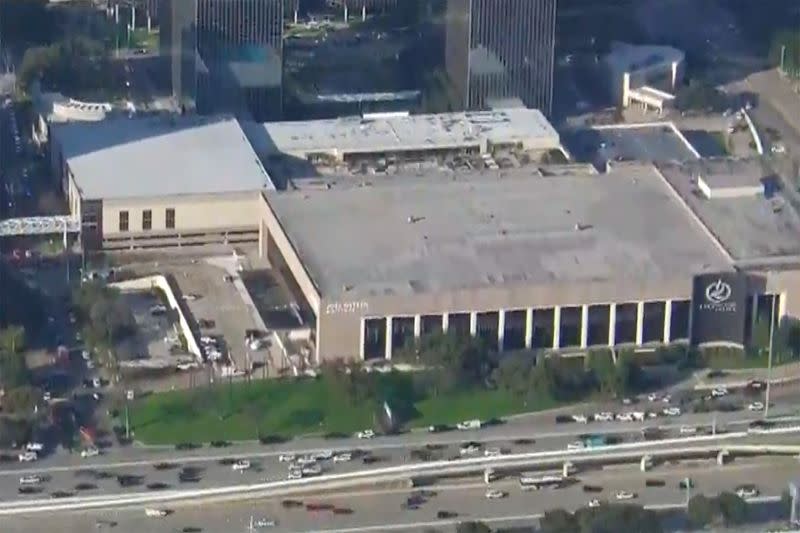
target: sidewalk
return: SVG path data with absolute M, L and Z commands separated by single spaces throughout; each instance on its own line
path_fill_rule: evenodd
M 792 90 L 791 83 L 780 75 L 776 69 L 771 69 L 750 75 L 744 82 L 748 86 L 762 97 L 767 99 L 783 117 L 788 124 L 793 125 L 798 124 L 798 117 L 800 117 L 800 95 L 796 93 Z M 800 127 L 794 129 L 800 133 Z

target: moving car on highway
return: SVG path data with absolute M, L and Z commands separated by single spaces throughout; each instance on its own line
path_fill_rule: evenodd
M 486 491 L 485 495 L 486 499 L 501 499 L 506 497 L 507 493 L 504 491 L 496 489 L 491 489 Z
M 251 468 L 251 464 L 250 461 L 246 460 L 238 460 L 232 465 L 232 469 L 235 471 L 242 471 L 242 472 Z
M 480 420 L 476 419 L 468 420 L 457 423 L 457 429 L 461 430 L 465 430 L 480 429 L 482 424 Z
M 615 493 L 615 498 L 622 501 L 625 500 L 631 500 L 636 498 L 637 496 L 635 493 L 627 491 L 622 491 L 622 490 Z
M 38 484 L 42 482 L 42 477 L 35 475 L 22 476 L 19 481 L 20 485 L 25 485 Z
M 741 498 L 745 499 L 757 497 L 760 493 L 757 487 L 750 484 L 738 486 L 736 490 L 736 494 Z
M 765 404 L 759 401 L 758 401 L 750 403 L 747 407 L 749 411 L 757 412 L 758 411 L 763 411 L 765 408 Z
M 374 431 L 370 429 L 365 429 L 367 430 L 359 431 L 356 435 L 358 439 L 371 439 L 375 437 L 375 435 Z
M 19 453 L 18 458 L 19 462 L 32 462 L 38 460 L 38 454 L 34 451 L 25 451 L 27 452 Z
M 593 499 L 588 502 L 588 507 L 593 508 L 599 507 L 601 504 L 600 500 L 596 499 Z
M 150 508 L 145 509 L 145 513 L 147 517 L 158 518 L 163 518 L 169 514 L 167 510 L 162 509 Z

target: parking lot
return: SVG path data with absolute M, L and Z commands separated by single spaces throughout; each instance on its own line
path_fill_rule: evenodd
M 635 160 L 659 162 L 674 161 L 684 161 L 695 158 L 694 154 L 679 136 L 668 125 L 656 126 L 581 129 L 566 133 L 562 137 L 564 143 L 574 158 L 578 161 L 586 162 Z
M 270 359 L 278 360 L 277 356 L 270 358 L 270 345 L 254 350 L 244 344 L 245 330 L 261 330 L 263 325 L 252 301 L 248 302 L 246 296 L 242 294 L 243 287 L 234 264 L 229 255 L 205 258 L 180 257 L 169 260 L 125 265 L 137 274 L 145 275 L 156 272 L 172 276 L 189 313 L 188 319 L 196 324 L 200 336 L 216 338 L 221 346 L 226 350 L 236 370 L 243 370 L 263 364 L 265 360 L 272 366 Z M 178 378 L 180 383 L 177 387 L 185 386 L 186 378 Z

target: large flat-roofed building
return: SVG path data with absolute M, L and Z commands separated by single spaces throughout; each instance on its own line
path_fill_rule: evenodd
M 487 111 L 414 115 L 390 114 L 297 122 L 278 122 L 243 125 L 252 143 L 279 188 L 298 188 L 320 176 L 358 175 L 362 178 L 375 174 L 410 172 L 408 166 L 427 168 L 464 166 L 470 168 L 478 165 L 495 166 L 494 158 L 501 159 L 505 153 L 511 158 L 538 161 L 545 153 L 561 149 L 560 136 L 539 110 L 522 108 Z M 518 161 L 512 166 L 521 166 Z
M 367 186 L 349 183 L 318 190 L 267 193 L 262 213 L 260 249 L 288 278 L 298 297 L 316 317 L 316 363 L 339 357 L 368 360 L 387 359 L 421 335 L 442 330 L 481 337 L 502 350 L 529 348 L 579 350 L 594 346 L 642 345 L 675 341 L 746 343 L 756 317 L 768 311 L 775 294 L 776 313 L 800 312 L 800 302 L 788 295 L 800 291 L 800 273 L 774 270 L 752 257 L 745 273 L 737 263 L 748 254 L 731 255 L 725 242 L 715 237 L 720 219 L 710 225 L 685 200 L 673 182 L 652 165 L 619 164 L 606 174 L 546 176 L 529 168 L 487 173 L 374 180 Z
M 82 221 L 81 239 L 86 248 L 121 249 L 249 241 L 256 239 L 260 190 L 272 188 L 271 181 L 236 120 L 229 117 L 172 117 L 119 118 L 93 123 L 53 124 L 51 134 L 51 160 L 55 174 L 61 179 L 71 213 Z

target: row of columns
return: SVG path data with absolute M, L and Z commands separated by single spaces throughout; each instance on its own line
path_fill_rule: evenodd
M 589 334 L 589 304 L 583 304 L 581 311 L 580 348 L 588 348 Z M 661 339 L 664 343 L 669 343 L 672 339 L 671 334 L 672 300 L 665 300 L 664 308 L 663 333 Z M 639 345 L 643 344 L 644 327 L 644 312 L 645 302 L 641 301 L 636 303 L 637 309 L 635 344 Z M 552 349 L 560 349 L 561 310 L 563 306 L 553 306 L 553 335 Z M 525 348 L 530 349 L 533 344 L 533 337 L 534 323 L 533 318 L 534 308 L 526 308 L 525 313 Z M 616 345 L 616 303 L 607 304 L 609 309 L 608 346 L 612 347 Z M 389 316 L 386 320 L 385 349 L 385 356 L 387 360 L 391 360 L 393 344 L 393 317 Z M 497 334 L 498 350 L 502 351 L 504 344 L 506 310 L 502 309 L 498 311 Z M 469 331 L 471 336 L 476 336 L 478 332 L 478 311 L 469 312 Z M 419 338 L 422 333 L 422 315 L 414 315 L 413 332 L 415 338 Z M 447 332 L 449 324 L 449 314 L 445 312 L 442 316 L 442 330 Z M 364 324 L 362 319 L 362 348 Z
M 673 299 L 663 301 L 663 330 L 659 340 L 667 344 L 673 340 L 672 329 Z M 589 321 L 591 304 L 580 305 L 581 321 L 579 337 L 579 347 L 585 349 L 589 347 Z M 636 305 L 636 321 L 635 344 L 640 345 L 644 344 L 645 303 L 657 303 L 640 301 Z M 617 303 L 609 303 L 608 308 L 608 347 L 617 346 L 616 331 Z M 553 306 L 552 349 L 560 349 L 561 311 L 563 306 Z M 533 345 L 534 321 L 534 307 L 525 310 L 525 348 L 530 349 Z M 386 359 L 391 359 L 393 344 L 393 316 L 386 317 L 385 354 Z M 497 329 L 498 350 L 502 351 L 504 347 L 506 316 L 506 310 L 502 309 L 498 312 Z M 786 315 L 786 294 L 776 294 L 776 315 L 778 319 Z M 478 334 L 478 311 L 469 312 L 469 330 L 471 337 Z M 413 320 L 413 336 L 418 339 L 422 334 L 422 315 L 414 315 Z M 759 295 L 753 295 L 752 300 L 752 324 L 754 327 L 758 316 Z M 449 326 L 449 314 L 445 312 L 442 316 L 442 330 L 446 332 Z M 361 344 L 363 351 L 364 341 L 364 319 L 362 319 Z M 691 331 L 691 310 L 689 316 L 689 331 Z

